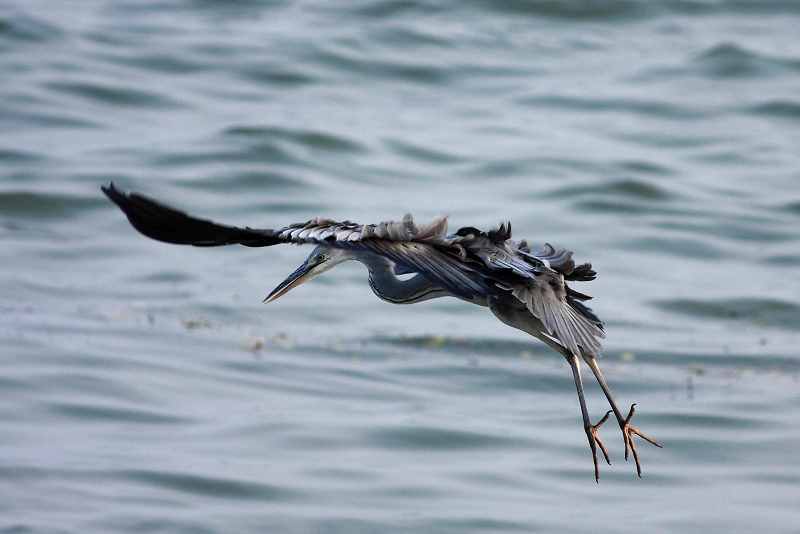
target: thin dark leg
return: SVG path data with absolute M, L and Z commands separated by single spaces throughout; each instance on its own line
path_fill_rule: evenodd
M 608 419 L 611 412 L 606 413 L 605 417 L 596 425 L 592 425 L 589 418 L 582 382 L 579 364 L 579 360 L 576 355 L 572 354 L 568 356 L 565 355 L 572 370 L 575 383 L 578 395 L 586 434 L 589 442 L 593 457 L 594 466 L 596 481 L 599 482 L 599 471 L 597 451 L 597 445 L 599 445 L 608 464 L 610 464 L 610 459 L 605 447 L 597 434 L 597 429 Z
M 618 408 L 604 379 L 595 358 L 591 357 L 584 357 L 584 359 L 591 369 L 603 391 L 613 411 L 623 433 L 623 437 L 625 445 L 625 459 L 627 460 L 629 456 L 629 447 L 633 455 L 636 465 L 638 477 L 641 477 L 641 468 L 636 448 L 633 439 L 634 434 L 639 436 L 657 447 L 661 447 L 661 445 L 629 425 L 630 421 L 635 412 L 635 403 L 631 407 L 628 416 L 624 417 Z

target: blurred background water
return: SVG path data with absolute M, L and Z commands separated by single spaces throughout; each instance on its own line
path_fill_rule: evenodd
M 800 8 L 795 1 L 505 0 L 358 0 L 347 2 L 0 0 L 0 532 L 426 532 L 800 532 L 800 275 Z M 592 261 L 600 277 L 577 289 L 588 292 L 609 333 L 601 366 L 620 404 L 637 403 L 636 426 L 665 446 L 640 445 L 644 477 L 624 460 L 620 435 L 610 424 L 601 431 L 612 457 L 596 485 L 570 372 L 562 356 L 500 323 L 485 309 L 442 299 L 413 306 L 390 306 L 371 295 L 362 266 L 345 265 L 268 306 L 260 302 L 310 251 L 293 247 L 196 249 L 159 244 L 137 234 L 98 188 L 113 181 L 201 216 L 240 225 L 275 227 L 320 216 L 372 223 L 413 213 L 419 220 L 450 213 L 452 228 L 513 222 L 516 237 L 572 248 L 578 261 Z M 596 421 L 608 408 L 598 388 L 587 379 L 589 409 Z

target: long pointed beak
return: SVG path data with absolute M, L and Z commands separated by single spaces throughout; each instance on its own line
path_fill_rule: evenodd
M 295 287 L 305 282 L 311 278 L 309 274 L 312 268 L 307 262 L 305 262 L 280 284 L 264 299 L 264 302 L 271 302 L 285 294 Z

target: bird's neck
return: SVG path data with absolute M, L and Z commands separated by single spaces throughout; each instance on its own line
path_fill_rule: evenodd
M 407 279 L 400 279 L 395 275 L 393 263 L 383 257 L 376 254 L 366 254 L 356 259 L 366 265 L 369 270 L 369 283 L 374 293 L 383 300 L 397 304 L 408 304 L 450 295 L 447 291 L 433 284 L 421 274 L 417 274 Z

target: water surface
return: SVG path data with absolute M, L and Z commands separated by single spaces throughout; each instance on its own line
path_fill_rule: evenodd
M 800 152 L 800 13 L 795 2 L 508 1 L 312 2 L 34 2 L 0 2 L 0 422 L 0 532 L 364 532 L 797 532 L 800 521 L 800 358 Z M 98 188 L 112 181 L 209 218 L 240 225 L 275 227 L 319 216 L 373 223 L 413 213 L 420 220 L 449 213 L 453 225 L 487 228 L 510 219 L 516 236 L 570 248 L 599 272 L 598 280 L 578 288 L 594 296 L 593 309 L 606 321 L 608 336 L 601 366 L 620 404 L 638 403 L 635 424 L 665 447 L 639 446 L 645 476 L 639 480 L 612 425 L 600 431 L 613 458 L 596 485 L 569 369 L 561 356 L 495 320 L 487 310 L 452 300 L 393 307 L 372 296 L 361 265 L 344 265 L 267 306 L 260 301 L 310 252 L 293 247 L 194 249 L 156 243 L 138 235 Z M 589 411 L 598 420 L 607 408 L 601 392 L 587 377 Z

